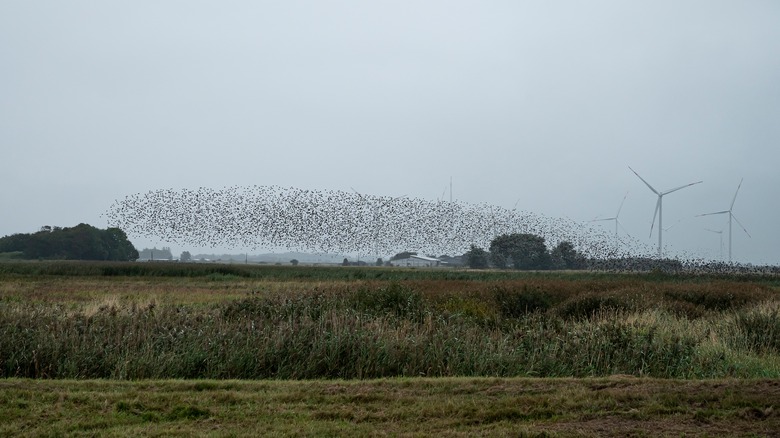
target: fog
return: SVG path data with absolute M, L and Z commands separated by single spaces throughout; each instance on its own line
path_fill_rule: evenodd
M 614 215 L 627 192 L 620 217 L 624 233 L 653 248 L 658 240 L 650 231 L 657 197 L 627 166 L 660 191 L 702 180 L 700 184 L 663 196 L 664 241 L 670 250 L 718 257 L 720 236 L 706 229 L 725 230 L 727 216 L 695 216 L 728 209 L 740 181 L 745 178 L 732 211 L 751 235 L 734 226 L 733 249 L 735 261 L 779 264 L 778 203 L 780 147 L 780 3 L 766 1 L 617 2 L 404 1 L 270 2 L 63 2 L 45 1 L 0 3 L 0 146 L 3 168 L 0 174 L 0 235 L 34 231 L 43 225 L 71 226 L 83 221 L 99 227 L 109 226 L 105 214 L 116 200 L 152 190 L 263 185 L 426 199 L 491 205 L 574 221 L 614 233 L 614 223 L 589 221 Z M 228 245 L 179 246 L 162 237 L 130 236 L 136 246 L 172 246 L 173 252 L 222 252 Z

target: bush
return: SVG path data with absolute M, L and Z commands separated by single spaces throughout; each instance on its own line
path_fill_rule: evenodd
M 366 287 L 359 289 L 352 298 L 355 309 L 362 312 L 372 315 L 378 315 L 389 314 L 397 317 L 411 319 L 416 319 L 422 316 L 425 311 L 425 306 L 421 294 L 409 287 L 396 283 L 392 283 L 388 285 L 373 290 Z
M 499 313 L 494 304 L 479 297 L 474 297 L 452 296 L 447 299 L 446 302 L 442 303 L 441 308 L 445 317 L 456 317 L 484 326 L 495 326 Z
M 670 299 L 689 303 L 709 311 L 725 311 L 740 308 L 755 300 L 756 297 L 747 292 L 736 292 L 713 289 L 705 290 L 669 291 L 665 292 L 665 296 Z
M 557 314 L 564 319 L 587 319 L 591 318 L 600 312 L 608 311 L 631 310 L 633 306 L 625 299 L 617 296 L 607 295 L 588 294 L 583 296 L 575 297 L 565 302 L 558 307 Z
M 676 301 L 667 302 L 665 305 L 666 310 L 680 318 L 685 318 L 691 320 L 697 319 L 705 316 L 706 310 L 701 307 L 685 301 Z
M 527 314 L 539 311 L 543 312 L 549 309 L 553 303 L 552 297 L 547 293 L 542 291 L 537 288 L 531 288 L 525 283 L 520 290 L 506 288 L 498 286 L 493 288 L 492 292 L 501 315 L 507 318 L 515 318 L 523 316 Z
M 780 353 L 780 314 L 777 308 L 767 311 L 762 311 L 759 309 L 737 313 L 735 316 L 735 322 L 739 332 L 739 341 L 735 342 L 735 347 L 748 349 L 756 353 L 763 354 L 776 354 Z

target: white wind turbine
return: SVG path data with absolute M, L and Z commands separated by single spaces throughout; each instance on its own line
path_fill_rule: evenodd
M 727 210 L 716 212 L 697 215 L 697 217 L 704 216 L 722 214 L 728 214 L 729 216 L 728 224 L 729 236 L 729 263 L 733 262 L 732 261 L 732 218 L 737 222 L 746 234 L 750 237 L 752 237 L 732 212 L 735 201 L 743 180 L 742 178 L 737 189 L 733 198 L 729 209 Z
M 704 230 L 714 233 L 718 234 L 720 239 L 720 247 L 719 245 L 720 250 L 719 255 L 720 253 L 720 261 L 723 261 L 723 230 L 714 230 L 706 228 Z
M 668 231 L 672 228 L 679 224 L 681 221 L 682 223 L 682 219 L 679 220 L 673 224 L 663 229 L 663 231 Z
M 615 243 L 617 248 L 619 240 L 618 233 L 618 226 L 622 225 L 619 221 L 619 215 L 622 209 L 622 207 L 629 192 L 627 192 L 622 200 L 615 216 L 609 218 L 595 219 L 590 222 L 605 221 L 615 221 Z
M 662 258 L 662 234 L 663 230 L 662 223 L 662 202 L 663 196 L 679 190 L 703 182 L 701 181 L 694 182 L 662 192 L 659 192 L 655 189 L 636 172 L 629 165 L 629 169 L 653 191 L 658 197 L 654 214 L 653 222 L 651 224 L 650 237 L 652 233 L 655 221 L 655 217 L 658 216 L 659 221 L 658 234 L 658 259 Z

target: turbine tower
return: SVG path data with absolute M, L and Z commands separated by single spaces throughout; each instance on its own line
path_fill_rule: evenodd
M 704 216 L 722 214 L 728 214 L 729 216 L 728 222 L 729 238 L 729 263 L 733 262 L 732 261 L 732 218 L 737 222 L 746 234 L 750 237 L 752 237 L 745 228 L 738 220 L 732 211 L 738 193 L 744 178 L 740 182 L 733 198 L 729 209 L 727 210 L 716 212 L 697 215 L 697 217 Z
M 723 230 L 714 230 L 706 228 L 705 229 L 705 230 L 719 235 L 720 244 L 719 248 L 720 250 L 719 255 L 720 253 L 720 260 L 722 263 L 723 259 L 723 238 L 722 233 L 723 235 Z
M 641 181 L 645 183 L 652 192 L 656 194 L 658 198 L 654 214 L 653 220 L 651 224 L 650 237 L 652 234 L 656 215 L 659 220 L 658 235 L 658 258 L 662 259 L 662 234 L 663 230 L 662 223 L 662 202 L 663 196 L 679 190 L 703 182 L 699 181 L 691 183 L 662 192 L 656 190 L 635 171 L 629 166 L 629 168 Z
M 595 219 L 590 222 L 603 221 L 610 221 L 614 220 L 615 224 L 615 235 L 616 249 L 619 241 L 618 234 L 618 228 L 619 224 L 622 225 L 619 221 L 619 215 L 622 209 L 622 207 L 628 194 L 628 191 L 622 200 L 615 216 L 609 218 Z

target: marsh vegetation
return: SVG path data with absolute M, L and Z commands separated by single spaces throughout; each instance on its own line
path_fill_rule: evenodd
M 615 374 L 676 379 L 779 377 L 780 371 L 780 304 L 776 277 L 671 276 L 659 274 L 527 273 L 336 268 L 223 266 L 215 265 L 64 263 L 11 263 L 0 266 L 0 377 L 147 379 L 189 378 L 210 379 L 359 379 L 393 377 L 595 377 Z

